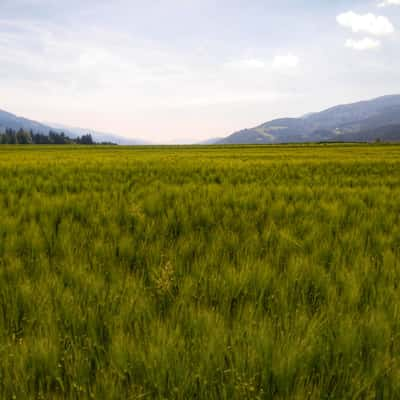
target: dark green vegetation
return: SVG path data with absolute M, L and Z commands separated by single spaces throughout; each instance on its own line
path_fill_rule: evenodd
M 0 399 L 392 399 L 400 399 L 400 146 L 329 146 L 155 148 L 1 146 L 0 152 Z
M 71 138 L 67 136 L 63 133 L 59 133 L 51 131 L 47 134 L 35 133 L 31 131 L 24 131 L 22 128 L 17 131 L 10 129 L 6 129 L 4 133 L 0 133 L 0 144 L 20 144 L 24 145 L 33 144 L 52 144 L 61 145 L 70 144 L 77 144 L 90 145 L 95 144 L 90 134 L 83 135 L 82 137 Z
M 372 100 L 336 106 L 317 113 L 311 113 L 299 118 L 283 118 L 270 121 L 253 128 L 237 132 L 223 139 L 217 140 L 218 143 L 225 144 L 295 143 L 308 142 L 371 142 L 375 141 L 394 142 L 400 142 L 400 95 L 392 95 L 377 98 Z

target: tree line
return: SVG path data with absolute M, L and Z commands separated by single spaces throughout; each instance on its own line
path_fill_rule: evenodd
M 112 144 L 110 143 L 96 143 L 93 139 L 91 134 L 83 135 L 79 137 L 73 138 L 68 137 L 64 132 L 58 133 L 51 130 L 48 135 L 40 133 L 35 133 L 32 131 L 27 131 L 22 129 L 16 130 L 10 129 L 6 129 L 4 133 L 0 133 L 0 144 L 52 144 L 56 145 L 69 144 L 80 144 L 84 145 L 103 144 Z

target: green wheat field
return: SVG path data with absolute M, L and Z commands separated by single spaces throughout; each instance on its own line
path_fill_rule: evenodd
M 400 399 L 400 145 L 324 145 L 205 147 L 0 146 L 0 399 L 380 399 Z

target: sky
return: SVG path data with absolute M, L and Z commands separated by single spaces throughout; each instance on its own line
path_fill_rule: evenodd
M 400 92 L 400 0 L 279 0 L 140 0 L 0 0 L 0 109 L 35 120 L 91 129 L 156 142 L 187 142 L 225 136 L 243 128 L 249 128 L 274 118 L 297 116 L 331 106 Z

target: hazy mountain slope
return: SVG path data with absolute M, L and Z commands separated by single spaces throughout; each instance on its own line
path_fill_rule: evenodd
M 75 128 L 59 124 L 47 123 L 42 123 L 21 117 L 20 117 L 8 112 L 0 110 L 0 132 L 4 132 L 7 128 L 10 129 L 17 130 L 22 129 L 28 131 L 32 131 L 36 133 L 48 134 L 50 130 L 59 133 L 63 132 L 68 136 L 73 138 L 90 133 L 96 142 L 110 142 L 125 145 L 142 145 L 150 143 L 143 140 L 127 138 L 109 133 L 97 132 L 89 129 Z
M 246 129 L 235 133 L 217 142 L 217 144 L 255 144 L 260 143 L 258 144 L 273 143 L 273 138 L 260 132 L 255 129 Z
M 372 130 L 386 126 L 400 125 L 400 94 L 382 97 L 368 101 L 336 106 L 317 113 L 311 113 L 299 118 L 283 118 L 270 121 L 253 128 L 239 131 L 217 142 L 221 144 L 241 144 L 307 142 L 329 141 L 336 140 L 347 140 L 350 134 L 352 139 L 358 134 L 368 132 L 368 137 L 373 136 Z M 361 136 L 357 140 L 362 140 Z
M 112 133 L 108 133 L 100 132 L 88 129 L 67 126 L 65 125 L 53 123 L 47 123 L 51 126 L 60 130 L 70 133 L 70 136 L 74 137 L 75 136 L 81 136 L 90 133 L 96 142 L 110 142 L 115 143 L 121 145 L 147 145 L 152 143 L 139 139 L 132 139 L 117 135 Z
M 218 142 L 224 138 L 220 137 L 218 138 L 212 138 L 199 142 L 195 143 L 198 145 L 210 145 L 218 143 Z
M 15 115 L 5 111 L 0 110 L 0 131 L 4 132 L 6 128 L 10 129 L 17 130 L 21 129 L 29 131 L 31 130 L 36 133 L 48 134 L 51 129 L 51 127 L 41 123 L 21 117 Z

